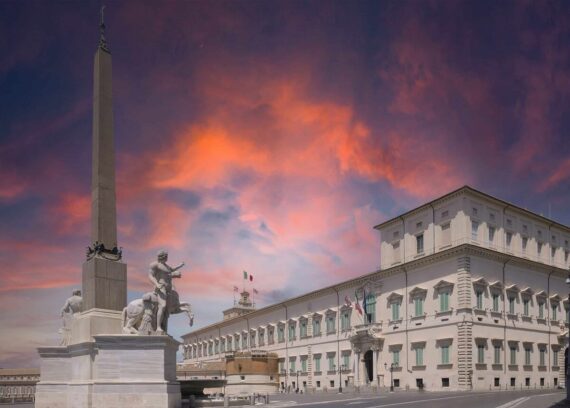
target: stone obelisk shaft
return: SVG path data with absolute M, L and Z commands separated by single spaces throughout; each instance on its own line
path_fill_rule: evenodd
M 115 164 L 113 118 L 112 101 L 112 73 L 111 56 L 109 52 L 99 47 L 95 55 L 94 72 L 93 116 L 92 193 L 91 236 L 91 244 L 101 243 L 109 250 L 117 246 L 116 207 L 115 180 Z
M 94 65 L 93 126 L 92 185 L 91 246 L 92 250 L 83 266 L 83 310 L 101 309 L 109 311 L 121 311 L 126 305 L 126 265 L 120 260 L 121 256 L 117 248 L 116 198 L 115 187 L 115 153 L 112 96 L 112 63 L 111 56 L 103 36 L 95 54 Z M 105 334 L 113 333 L 107 327 L 103 327 Z M 101 333 L 98 328 L 94 331 Z

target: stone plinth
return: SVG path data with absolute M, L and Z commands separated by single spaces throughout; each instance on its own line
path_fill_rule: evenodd
M 71 323 L 71 335 L 70 344 L 76 344 L 93 341 L 95 335 L 110 334 L 122 334 L 122 312 L 112 310 L 100 309 L 90 309 L 90 310 L 76 314 Z
M 150 408 L 180 408 L 181 400 L 180 386 L 176 379 L 176 352 L 180 343 L 168 336 L 108 335 L 95 335 L 94 341 L 81 343 L 63 347 L 46 347 L 38 349 L 41 359 L 41 377 L 36 389 L 36 408 L 121 408 L 125 407 Z
M 83 299 L 83 310 L 95 309 L 105 309 L 118 311 L 122 311 L 126 305 L 127 295 L 127 268 L 126 264 L 119 261 L 110 260 L 97 256 L 86 261 L 83 265 L 82 277 Z

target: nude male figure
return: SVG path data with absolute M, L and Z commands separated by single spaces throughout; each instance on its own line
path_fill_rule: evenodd
M 180 278 L 182 273 L 177 271 L 186 264 L 182 263 L 178 266 L 173 268 L 166 263 L 168 259 L 168 253 L 165 251 L 160 251 L 157 255 L 157 261 L 150 263 L 149 279 L 153 283 L 155 293 L 158 299 L 157 324 L 157 333 L 166 333 L 167 329 L 167 323 L 170 310 L 178 309 L 179 305 L 179 300 L 178 293 L 172 288 L 172 278 Z

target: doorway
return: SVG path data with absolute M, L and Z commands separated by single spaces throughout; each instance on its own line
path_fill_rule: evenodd
M 367 382 L 372 384 L 373 380 L 373 352 L 372 350 L 368 350 L 364 355 L 364 362 L 366 370 L 367 376 Z

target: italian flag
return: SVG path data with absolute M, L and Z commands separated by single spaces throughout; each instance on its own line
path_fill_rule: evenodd
M 248 279 L 248 275 L 249 276 L 249 280 L 252 281 L 253 281 L 253 276 L 251 274 L 247 275 L 249 274 L 245 271 L 243 271 L 243 279 L 246 280 Z

